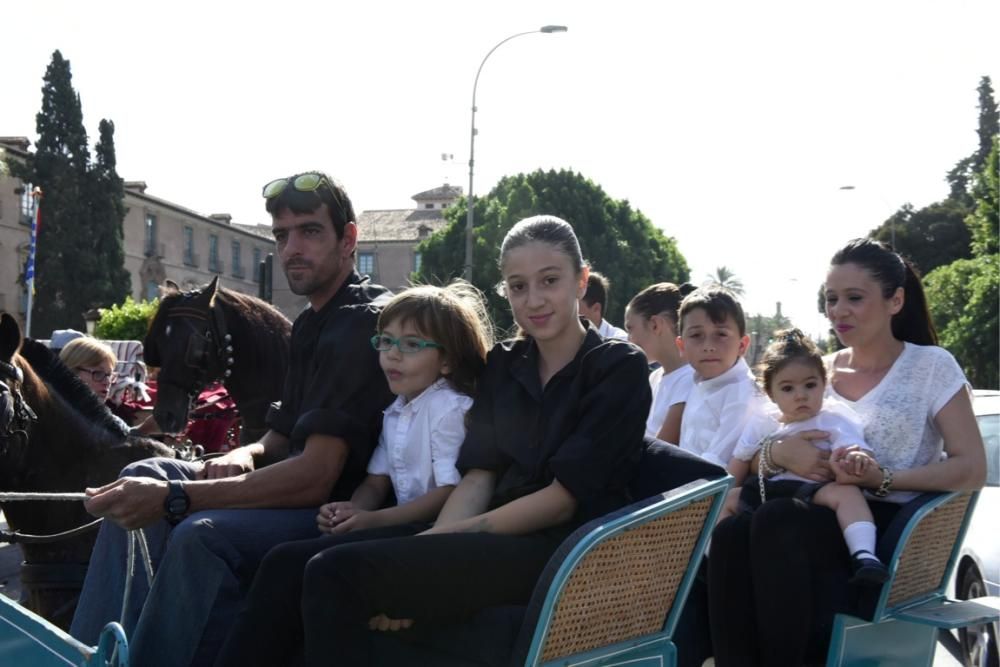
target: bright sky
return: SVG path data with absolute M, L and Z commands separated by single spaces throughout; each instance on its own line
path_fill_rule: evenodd
M 265 182 L 300 170 L 322 168 L 342 179 L 358 210 L 411 207 L 409 196 L 447 181 L 467 188 L 471 91 L 477 67 L 492 46 L 509 35 L 555 23 L 570 27 L 565 34 L 520 36 L 491 55 L 479 81 L 475 193 L 484 194 L 504 175 L 544 168 L 573 168 L 602 186 L 614 198 L 626 199 L 677 240 L 698 283 L 717 266 L 726 265 L 745 282 L 747 312 L 773 313 L 775 302 L 812 336 L 827 329 L 814 304 L 830 254 L 844 242 L 873 228 L 905 201 L 920 207 L 947 195 L 946 170 L 976 147 L 977 84 L 985 74 L 1000 88 L 999 3 L 994 0 L 786 2 L 484 1 L 257 3 L 241 2 L 89 3 L 37 0 L 19 5 L 0 42 L 0 134 L 34 137 L 43 73 L 55 48 L 70 60 L 92 144 L 102 116 L 115 120 L 119 173 L 127 180 L 146 180 L 151 193 L 204 213 L 228 212 L 240 223 L 268 222 L 258 193 Z

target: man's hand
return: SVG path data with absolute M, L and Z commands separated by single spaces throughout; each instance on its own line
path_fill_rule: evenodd
M 125 477 L 97 489 L 89 488 L 85 491 L 89 497 L 84 504 L 88 512 L 94 516 L 107 518 L 127 530 L 145 527 L 164 517 L 164 504 L 168 491 L 167 481 L 144 477 Z
M 253 456 L 250 447 L 239 447 L 219 457 L 207 460 L 197 475 L 196 479 L 216 479 L 236 476 L 253 471 L 255 469 Z

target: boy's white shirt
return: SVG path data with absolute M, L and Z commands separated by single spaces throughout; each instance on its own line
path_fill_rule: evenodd
M 602 319 L 601 325 L 597 329 L 598 333 L 605 339 L 628 340 L 628 333 L 624 330 L 612 324 L 605 319 Z
M 696 372 L 694 376 L 694 386 L 687 400 L 681 426 L 680 447 L 716 465 L 726 467 L 750 416 L 760 410 L 760 404 L 766 399 L 757 387 L 752 373 L 742 355 L 728 371 L 714 378 L 704 379 Z
M 384 412 L 382 433 L 367 468 L 369 474 L 388 475 L 391 479 L 398 506 L 410 501 L 440 486 L 457 485 L 461 478 L 455 464 L 466 433 L 464 418 L 472 403 L 471 398 L 452 389 L 445 379 L 439 379 L 409 403 L 400 395 Z
M 652 437 L 657 437 L 662 427 L 670 408 L 677 403 L 686 403 L 694 385 L 694 371 L 689 364 L 684 365 L 665 375 L 661 367 L 651 372 L 649 379 L 652 395 L 652 400 L 649 414 L 647 418 L 645 435 Z

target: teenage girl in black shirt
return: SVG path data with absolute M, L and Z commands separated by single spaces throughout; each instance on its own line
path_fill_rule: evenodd
M 571 226 L 555 217 L 540 216 L 518 222 L 504 238 L 500 260 L 504 291 L 523 334 L 519 339 L 499 344 L 490 353 L 469 418 L 468 434 L 457 464 L 463 476 L 432 527 L 418 535 L 350 542 L 327 550 L 307 564 L 303 589 L 304 650 L 307 665 L 369 665 L 369 629 L 456 621 L 488 606 L 526 604 L 544 565 L 566 535 L 583 522 L 627 504 L 626 484 L 638 462 L 650 399 L 646 361 L 640 350 L 624 342 L 606 341 L 579 320 L 577 302 L 586 289 L 588 272 Z

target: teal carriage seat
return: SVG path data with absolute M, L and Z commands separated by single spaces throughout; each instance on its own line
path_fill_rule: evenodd
M 890 578 L 882 588 L 868 620 L 848 614 L 837 614 L 835 621 L 826 666 L 878 665 L 882 667 L 915 667 L 932 665 L 939 629 L 955 629 L 996 621 L 1000 607 L 1000 599 L 992 598 L 956 602 L 946 597 L 946 590 L 957 563 L 962 542 L 979 493 L 953 493 L 925 493 L 900 509 L 880 543 L 887 546 L 887 552 L 879 554 L 890 570 Z
M 119 624 L 111 623 L 103 630 L 97 647 L 90 647 L 78 641 L 67 633 L 5 596 L 0 595 L 0 665 L 40 667 L 128 667 L 128 650 L 124 632 Z

